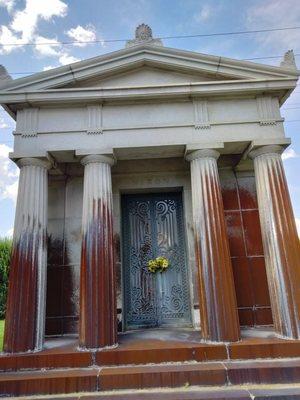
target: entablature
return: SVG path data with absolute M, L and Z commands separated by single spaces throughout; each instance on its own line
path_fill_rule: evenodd
M 51 89 L 41 91 L 37 90 L 22 92 L 16 91 L 0 92 L 0 104 L 6 104 L 14 112 L 21 108 L 27 107 L 60 106 L 69 106 L 81 104 L 91 104 L 97 102 L 112 104 L 125 104 L 129 102 L 166 101 L 184 100 L 192 98 L 226 98 L 237 99 L 249 96 L 269 95 L 279 98 L 280 105 L 295 87 L 297 79 L 283 78 L 282 79 L 266 80 L 254 80 L 214 82 L 214 81 L 184 84 L 171 84 L 163 86 L 106 88 L 101 89 L 97 88 Z
M 143 141 L 146 135 L 154 136 L 154 131 L 160 130 L 166 134 L 173 128 L 176 138 L 186 140 L 186 131 L 193 132 L 195 137 L 221 135 L 223 130 L 227 136 L 228 129 L 233 129 L 229 137 L 233 140 L 239 139 L 241 127 L 238 125 L 244 125 L 244 129 L 253 130 L 253 124 L 261 135 L 268 132 L 268 125 L 274 125 L 274 131 L 280 130 L 283 120 L 280 114 L 278 99 L 272 96 L 242 97 L 238 99 L 223 98 L 225 99 L 198 97 L 194 96 L 190 99 L 154 102 L 132 102 L 124 104 L 114 104 L 98 102 L 85 106 L 79 105 L 71 107 L 54 107 L 26 108 L 17 112 L 16 136 L 20 135 L 27 138 L 40 136 L 41 141 L 45 134 L 54 135 L 61 135 L 66 139 L 72 134 L 91 134 L 104 136 L 96 140 L 107 142 L 111 140 L 117 135 L 127 135 L 131 132 L 139 132 L 139 137 L 134 140 Z M 182 130 L 182 139 L 177 131 Z M 90 140 L 84 135 L 81 140 Z M 118 141 L 122 141 L 122 137 L 118 137 Z M 127 143 L 131 143 L 129 136 Z M 55 137 L 56 141 L 61 139 Z

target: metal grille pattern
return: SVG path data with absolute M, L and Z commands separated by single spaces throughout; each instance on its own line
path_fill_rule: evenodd
M 123 262 L 125 321 L 126 329 L 134 329 L 140 327 L 152 327 L 168 325 L 181 326 L 191 325 L 189 287 L 185 251 L 185 241 L 181 193 L 171 193 L 162 194 L 134 195 L 125 195 L 122 202 L 123 224 Z M 162 255 L 170 260 L 170 266 L 166 272 L 154 274 L 148 272 L 147 266 L 148 260 Z

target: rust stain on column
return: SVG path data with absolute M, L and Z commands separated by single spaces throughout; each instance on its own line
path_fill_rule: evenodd
M 47 208 L 47 170 L 50 166 L 49 163 L 37 159 L 25 158 L 18 162 L 21 169 L 20 175 L 14 232 L 13 248 L 11 259 L 5 329 L 4 340 L 4 352 L 22 352 L 42 349 L 44 337 L 46 284 L 46 262 L 47 258 L 46 243 Z
M 85 157 L 82 162 L 85 166 L 84 184 L 83 215 L 82 227 L 83 231 L 81 262 L 80 295 L 80 346 L 84 348 L 101 348 L 115 345 L 117 341 L 115 286 L 115 273 L 113 239 L 112 201 L 111 180 L 111 168 L 112 160 L 108 157 L 97 155 Z
M 282 160 L 280 155 L 283 150 L 280 146 L 266 146 L 250 152 L 250 157 L 254 159 L 254 164 L 260 217 L 268 281 L 274 325 L 276 332 L 286 337 L 300 339 L 300 244 L 283 166 Z
M 191 172 L 195 245 L 199 276 L 199 302 L 201 331 L 203 339 L 215 341 L 237 341 L 240 337 L 239 323 L 233 277 L 228 241 L 226 230 L 217 164 L 218 153 L 213 150 L 199 150 L 186 157 L 191 163 Z

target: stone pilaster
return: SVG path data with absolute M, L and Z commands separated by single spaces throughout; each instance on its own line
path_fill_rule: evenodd
M 283 150 L 282 146 L 265 146 L 251 152 L 250 156 L 254 161 L 258 202 L 268 282 L 270 295 L 274 326 L 277 333 L 290 338 L 300 339 L 300 245 L 285 175 L 281 155 Z
M 33 158 L 24 158 L 18 161 L 20 172 L 19 185 L 14 229 L 13 246 L 11 259 L 4 341 L 4 352 L 24 352 L 42 349 L 44 338 L 45 314 L 46 284 L 47 258 L 46 239 L 48 196 L 48 170 L 50 166 L 49 162 Z
M 101 348 L 115 345 L 117 341 L 115 286 L 115 274 L 113 250 L 113 227 L 112 204 L 111 167 L 113 163 L 113 158 L 102 155 L 90 155 L 83 158 L 82 163 L 85 167 L 84 176 L 83 212 L 82 221 L 82 244 L 80 290 L 80 329 L 79 336 L 80 346 L 84 348 Z
M 197 267 L 199 271 L 199 300 L 201 332 L 204 339 L 214 341 L 237 341 L 240 337 L 239 323 L 232 269 L 223 208 L 217 164 L 218 152 L 214 150 L 198 150 L 188 155 L 187 160 L 191 162 L 191 173 L 194 231 Z

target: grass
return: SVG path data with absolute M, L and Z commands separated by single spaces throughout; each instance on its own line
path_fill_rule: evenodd
M 4 322 L 5 322 L 4 320 L 0 320 L 0 350 L 1 352 L 3 348 L 3 344 L 4 328 Z

